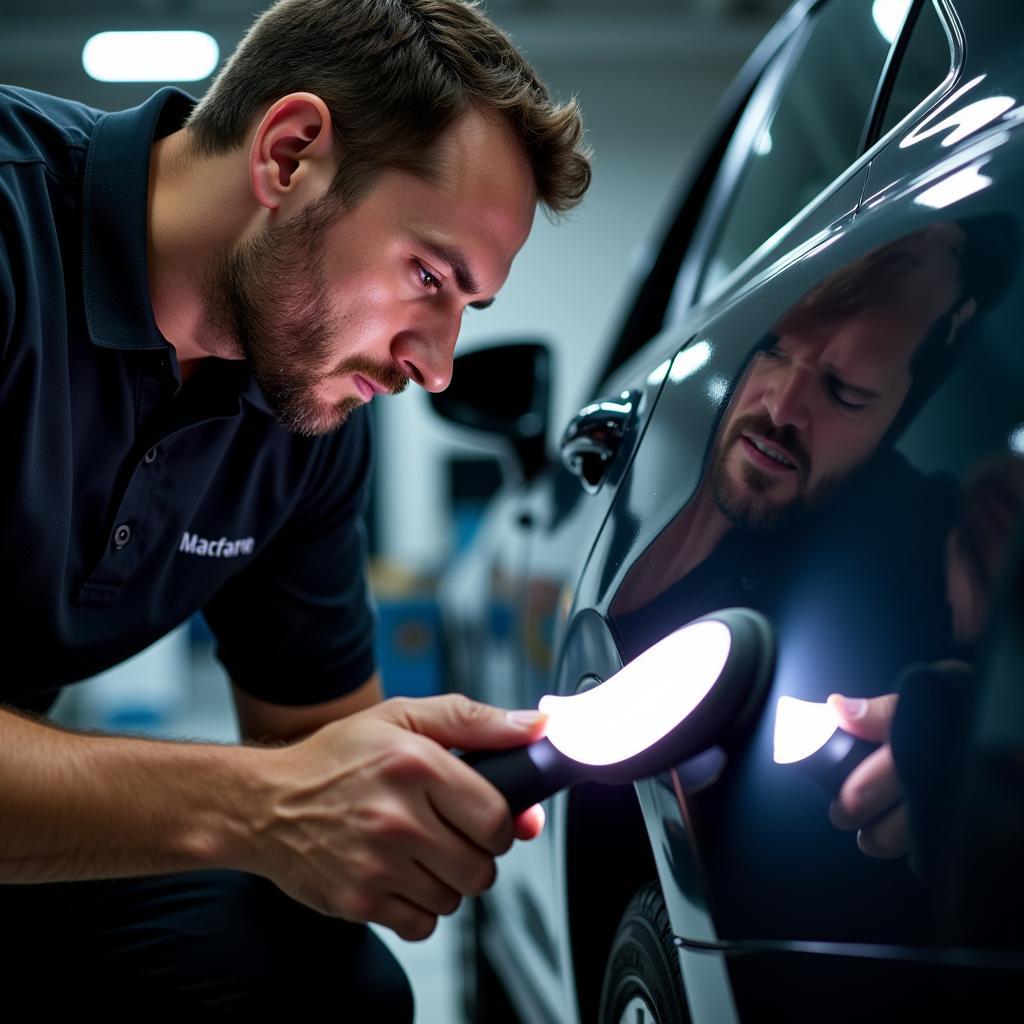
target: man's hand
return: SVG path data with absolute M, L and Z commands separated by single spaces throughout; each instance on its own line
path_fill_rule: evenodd
M 267 876 L 292 897 L 324 914 L 388 926 L 405 939 L 425 939 L 435 928 L 438 916 L 453 913 L 464 895 L 476 895 L 490 887 L 496 876 L 494 858 L 510 849 L 513 838 L 533 839 L 544 827 L 541 807 L 529 808 L 513 822 L 505 799 L 488 781 L 446 749 L 497 749 L 524 745 L 542 736 L 546 717 L 538 713 L 511 713 L 455 695 L 418 700 L 394 699 L 326 725 L 299 743 L 265 752 L 273 759 L 271 800 L 248 845 L 246 870 Z
M 843 830 L 858 830 L 857 842 L 860 849 L 871 857 L 889 858 L 900 856 L 908 852 L 910 846 L 908 816 L 903 787 L 898 776 L 888 740 L 898 698 L 896 693 L 869 699 L 849 699 L 833 693 L 828 699 L 844 731 L 862 739 L 884 744 L 856 766 L 845 781 L 837 799 L 829 807 L 829 816 L 835 826 Z

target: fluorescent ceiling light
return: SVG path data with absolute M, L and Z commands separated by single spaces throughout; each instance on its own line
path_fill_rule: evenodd
M 195 31 L 150 31 L 114 32 L 100 33 L 90 38 L 83 48 L 82 61 L 84 69 L 95 80 L 106 82 L 180 82 L 197 81 L 210 77 L 219 62 L 219 48 L 215 39 L 207 33 Z

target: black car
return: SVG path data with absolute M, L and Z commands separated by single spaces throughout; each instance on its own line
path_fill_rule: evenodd
M 534 707 L 545 693 L 568 695 L 607 677 L 679 626 L 719 608 L 751 607 L 771 623 L 776 655 L 767 693 L 742 728 L 725 730 L 698 755 L 632 787 L 583 783 L 550 799 L 544 836 L 516 846 L 501 862 L 498 881 L 467 913 L 467 1011 L 475 1021 L 571 1022 L 1018 1019 L 1022 1003 L 1021 883 L 1016 880 L 1024 806 L 1024 672 L 1020 585 L 1008 577 L 1024 509 L 1024 285 L 1020 255 L 1024 202 L 1023 7 L 989 0 L 810 0 L 796 3 L 758 48 L 723 101 L 716 125 L 580 414 L 569 426 L 548 422 L 553 360 L 537 343 L 482 349 L 459 358 L 450 390 L 433 398 L 442 416 L 505 439 L 519 468 L 490 507 L 472 549 L 449 570 L 440 593 L 453 688 L 499 706 Z M 775 750 L 780 697 L 822 706 L 829 694 L 868 697 L 900 692 L 891 746 L 905 791 L 896 804 L 911 856 L 870 857 L 828 817 L 834 794 Z M 995 1014 L 1008 993 L 1016 1008 Z

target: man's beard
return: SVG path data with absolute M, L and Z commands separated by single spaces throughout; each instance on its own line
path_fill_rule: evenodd
M 206 288 L 206 326 L 210 336 L 207 340 L 228 358 L 244 357 L 269 407 L 285 429 L 306 436 L 322 435 L 340 426 L 364 401 L 352 395 L 337 402 L 324 401 L 315 394 L 319 384 L 340 376 L 358 374 L 397 395 L 409 381 L 393 364 L 381 364 L 357 354 L 326 370 L 339 319 L 329 301 L 324 262 L 324 236 L 340 207 L 327 197 L 311 204 L 291 220 L 279 226 L 266 229 L 239 244 L 237 250 L 224 258 Z
M 800 491 L 786 501 L 772 501 L 771 491 L 780 481 L 746 461 L 742 466 L 742 484 L 737 484 L 728 473 L 727 460 L 743 433 L 754 433 L 770 443 L 774 442 L 793 456 L 799 469 L 789 471 L 807 477 L 810 459 L 792 427 L 777 428 L 767 416 L 750 415 L 737 419 L 716 444 L 711 460 L 709 475 L 713 497 L 718 508 L 733 525 L 750 533 L 765 534 L 774 533 L 789 527 L 826 503 L 836 493 L 843 478 L 836 475 L 824 477 L 812 492 Z

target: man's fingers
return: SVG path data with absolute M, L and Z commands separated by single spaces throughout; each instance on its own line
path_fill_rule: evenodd
M 829 808 L 830 819 L 836 827 L 845 830 L 859 829 L 869 824 L 886 812 L 903 798 L 903 788 L 897 773 L 890 746 L 886 744 L 873 752 L 854 768 L 843 784 L 838 797 Z
M 531 840 L 539 836 L 543 829 L 546 818 L 544 810 L 540 804 L 536 804 L 522 812 L 514 821 L 514 830 L 515 838 L 521 840 Z
M 862 698 L 847 698 L 837 694 L 833 694 L 828 697 L 828 703 L 835 712 L 844 731 L 865 740 L 877 742 L 884 742 L 888 740 L 892 721 L 898 699 L 897 693 L 868 699 Z
M 397 698 L 386 702 L 378 708 L 399 725 L 431 738 L 446 747 L 456 747 L 462 750 L 501 749 L 524 745 L 543 737 L 547 716 L 538 711 L 508 711 L 475 701 L 461 695 L 452 694 L 420 699 Z
M 514 836 L 508 803 L 500 792 L 473 768 L 460 759 L 446 752 L 441 752 L 443 763 L 439 777 L 428 785 L 427 795 L 438 816 L 452 828 L 493 856 L 505 853 L 511 846 Z
M 910 846 L 908 814 L 906 804 L 902 802 L 890 812 L 858 832 L 857 841 L 859 848 L 867 855 L 880 858 L 891 858 L 901 856 L 909 851 Z
M 400 896 L 393 896 L 382 903 L 380 910 L 369 920 L 390 929 L 407 941 L 418 941 L 428 938 L 437 926 L 437 915 L 429 913 Z
M 493 856 L 452 829 L 450 825 L 440 819 L 434 809 L 428 806 L 421 814 L 428 826 L 429 840 L 420 844 L 415 854 L 422 866 L 444 884 L 461 895 L 479 895 L 493 884 L 496 872 Z

